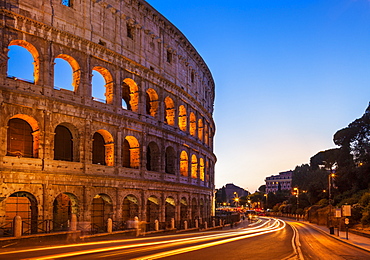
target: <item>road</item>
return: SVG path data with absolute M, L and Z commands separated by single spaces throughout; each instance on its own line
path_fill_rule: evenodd
M 29 259 L 33 260 L 60 259 L 89 259 L 172 259 L 181 260 L 190 259 L 194 260 L 221 259 L 257 259 L 262 260 L 281 259 L 285 260 L 302 259 L 370 259 L 370 253 L 358 249 L 336 240 L 324 234 L 301 222 L 285 221 L 269 218 L 261 218 L 260 220 L 251 224 L 245 222 L 237 228 L 215 231 L 170 235 L 166 235 L 115 240 L 106 240 L 84 243 L 22 249 L 13 249 L 6 252 L 0 250 L 0 259 Z

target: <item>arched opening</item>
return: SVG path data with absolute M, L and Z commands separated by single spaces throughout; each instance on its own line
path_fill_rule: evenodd
M 139 204 L 137 198 L 133 195 L 129 195 L 124 198 L 122 208 L 122 221 L 127 224 L 127 221 L 134 220 L 134 218 L 139 216 Z
M 193 178 L 197 178 L 198 176 L 198 163 L 196 155 L 193 154 L 191 158 L 191 177 Z
M 198 137 L 200 141 L 203 141 L 203 121 L 204 120 L 200 119 L 198 121 Z
M 97 66 L 93 68 L 92 75 L 93 75 L 92 80 L 92 96 L 95 101 L 98 101 L 103 103 L 112 104 L 113 100 L 113 79 L 109 71 L 103 67 Z
M 175 219 L 175 213 L 176 205 L 175 201 L 173 197 L 167 197 L 165 203 L 165 220 L 166 222 L 170 222 L 172 218 Z
M 114 144 L 112 136 L 108 131 L 104 130 L 100 130 L 96 132 L 95 132 L 93 136 L 93 144 L 92 163 L 94 164 L 98 164 L 102 165 L 113 166 L 114 164 Z
M 127 110 L 131 110 L 131 106 L 130 101 L 131 100 L 130 95 L 130 89 L 129 85 L 128 85 L 124 82 L 123 81 L 122 88 L 122 108 L 126 109 Z
M 108 195 L 104 194 L 98 194 L 93 198 L 92 205 L 91 220 L 92 230 L 96 233 L 102 232 L 106 232 L 107 230 L 107 222 L 108 218 L 112 218 L 113 214 L 113 204 L 111 199 Z
M 147 147 L 146 159 L 147 159 L 146 167 L 148 171 L 160 171 L 160 154 L 158 145 L 154 142 L 150 142 L 148 146 Z
M 138 140 L 135 137 L 131 136 L 126 136 L 126 137 L 123 143 L 122 149 L 122 161 L 123 167 L 131 168 L 135 168 L 138 169 L 140 165 L 140 149 Z
M 179 108 L 179 111 L 178 122 L 180 130 L 185 131 L 187 130 L 187 114 L 185 106 L 181 105 Z
M 60 125 L 58 125 L 55 130 L 54 145 L 54 160 L 73 161 L 73 139 L 72 135 L 70 131 L 67 127 Z
M 199 161 L 200 167 L 199 169 L 200 173 L 200 177 L 201 181 L 204 181 L 205 177 L 204 164 L 204 159 L 202 158 L 201 157 Z
M 105 142 L 103 137 L 100 133 L 96 132 L 93 137 L 93 150 L 92 163 L 95 164 L 106 165 L 105 158 Z
M 131 110 L 134 112 L 138 112 L 139 97 L 139 93 L 137 84 L 132 79 L 126 78 L 123 82 L 122 99 L 126 102 L 127 106 L 127 109 Z M 127 93 L 128 91 L 128 95 L 127 97 Z
M 164 121 L 169 125 L 175 126 L 175 106 L 173 101 L 170 97 L 166 97 L 164 102 L 165 104 L 165 116 Z
M 190 118 L 189 131 L 190 135 L 195 136 L 196 134 L 196 117 L 194 113 L 192 112 L 191 111 L 190 116 L 189 120 Z
M 77 199 L 73 194 L 65 193 L 60 193 L 55 199 L 53 203 L 53 231 L 68 231 L 70 225 L 71 217 L 72 219 L 72 214 L 76 214 L 77 216 L 78 210 L 78 204 Z
M 22 234 L 25 235 L 33 234 L 37 233 L 38 229 L 37 224 L 38 226 L 38 204 L 36 198 L 31 194 L 27 192 L 20 191 L 12 194 L 6 199 L 5 212 L 5 220 L 7 223 L 11 223 L 15 216 L 20 216 L 22 220 Z
M 183 176 L 187 177 L 188 175 L 188 171 L 189 165 L 188 160 L 188 156 L 186 152 L 187 151 L 182 151 L 180 155 L 180 175 Z
M 80 83 L 81 74 L 80 67 L 76 60 L 70 56 L 64 54 L 60 54 L 55 58 L 54 63 L 55 63 L 54 68 L 54 87 L 57 89 L 61 88 L 72 91 L 76 91 Z
M 21 40 L 13 40 L 9 45 L 9 50 L 8 55 L 9 59 L 8 64 L 8 70 L 7 75 L 12 78 L 28 82 L 37 84 L 39 80 L 39 68 L 40 64 L 38 51 L 36 49 L 33 45 L 25 41 Z
M 204 201 L 203 199 L 200 199 L 199 207 L 200 217 L 202 219 L 206 218 L 205 217 Z
M 8 121 L 7 138 L 7 156 L 13 156 L 33 158 L 37 157 L 38 153 L 38 141 L 36 143 L 34 139 L 38 140 L 39 133 L 38 128 L 37 130 L 33 129 L 32 125 L 25 120 L 18 117 L 23 117 L 20 115 L 13 118 Z
M 205 131 L 204 142 L 207 146 L 209 143 L 209 128 L 207 124 L 205 126 Z
M 149 224 L 149 230 L 154 230 L 154 226 L 155 220 L 158 220 L 159 222 L 159 202 L 158 198 L 154 196 L 150 196 L 147 201 L 146 214 L 146 220 Z
M 174 148 L 169 146 L 169 147 L 166 148 L 165 157 L 165 172 L 171 174 L 175 174 L 176 172 L 176 156 Z
M 155 90 L 150 88 L 150 89 L 147 90 L 146 95 L 146 113 L 151 116 L 154 117 L 157 115 L 158 111 L 158 105 L 159 107 L 158 100 L 158 95 Z

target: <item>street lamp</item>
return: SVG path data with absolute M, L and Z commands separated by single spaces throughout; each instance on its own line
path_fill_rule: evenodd
M 297 210 L 296 211 L 297 221 L 299 221 L 299 216 L 298 212 L 299 204 L 299 188 L 297 187 L 295 187 L 294 190 L 296 193 Z
M 328 193 L 329 211 L 329 226 L 330 234 L 334 234 L 334 227 L 332 227 L 332 196 L 331 191 L 333 178 L 335 177 L 335 174 L 331 172 L 328 176 Z

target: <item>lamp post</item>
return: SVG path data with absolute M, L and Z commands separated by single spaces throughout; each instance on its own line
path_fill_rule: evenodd
M 332 225 L 332 196 L 331 192 L 332 184 L 333 177 L 335 177 L 335 174 L 331 172 L 330 173 L 328 177 L 328 196 L 329 208 L 329 212 L 328 217 L 329 217 L 328 221 L 330 234 L 334 234 L 334 227 Z
M 297 221 L 299 221 L 299 216 L 298 212 L 299 204 L 299 188 L 297 187 L 295 187 L 294 190 L 296 192 L 296 196 L 297 208 L 296 213 Z

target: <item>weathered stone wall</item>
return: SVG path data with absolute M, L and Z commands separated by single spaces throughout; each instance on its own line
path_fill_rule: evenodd
M 145 1 L 132 0 L 73 0 L 71 6 L 63 6 L 60 0 L 2 0 L 0 4 L 0 148 L 0 221 L 5 219 L 6 198 L 17 193 L 34 198 L 37 203 L 38 220 L 52 219 L 54 199 L 61 193 L 68 194 L 77 204 L 77 214 L 79 221 L 91 221 L 91 202 L 96 195 L 109 196 L 114 210 L 112 218 L 117 221 L 121 218 L 123 199 L 128 195 L 133 195 L 138 199 L 140 219 L 145 219 L 147 199 L 152 195 L 159 199 L 160 221 L 165 219 L 165 200 L 169 197 L 174 198 L 176 206 L 176 219 L 180 219 L 180 200 L 185 197 L 190 212 L 192 203 L 204 203 L 205 214 L 198 212 L 194 215 L 210 215 L 213 201 L 215 156 L 213 152 L 213 141 L 215 126 L 213 120 L 214 84 L 210 71 L 202 59 L 183 34 Z M 25 121 L 33 128 L 34 157 L 11 156 L 7 153 L 8 123 L 13 118 L 19 118 Z M 28 82 L 7 76 L 8 54 L 10 45 L 18 45 L 27 49 L 34 57 L 34 81 Z M 67 127 L 73 136 L 73 161 L 54 160 L 54 146 L 55 128 L 60 125 Z M 56 57 L 62 57 L 74 67 L 74 91 L 54 88 L 54 66 Z M 122 167 L 122 145 L 129 135 L 138 141 L 138 167 Z M 123 83 L 128 78 L 138 86 L 138 111 L 133 111 L 122 108 Z M 95 101 L 92 97 L 92 71 L 96 67 L 106 79 L 106 103 Z M 97 132 L 103 135 L 106 143 L 107 165 L 92 164 L 93 135 Z M 194 113 L 200 131 L 189 130 L 189 120 L 185 129 L 180 131 L 178 109 L 181 105 L 185 107 L 188 121 L 190 113 Z M 168 147 L 173 147 L 177 158 L 174 174 L 165 173 L 165 154 Z M 157 144 L 155 171 L 147 171 L 147 148 L 150 142 Z M 169 96 L 175 103 L 173 126 L 165 123 L 166 111 L 164 100 Z M 180 176 L 180 155 L 183 150 L 188 154 L 188 176 Z M 158 96 L 158 100 L 151 100 L 151 114 L 146 113 L 146 94 L 150 90 Z M 191 176 L 192 154 L 197 158 L 197 176 Z M 204 167 L 205 177 L 200 176 L 200 167 Z M 131 30 L 132 36 L 128 37 L 127 30 Z M 204 160 L 204 166 L 200 166 L 200 159 Z

